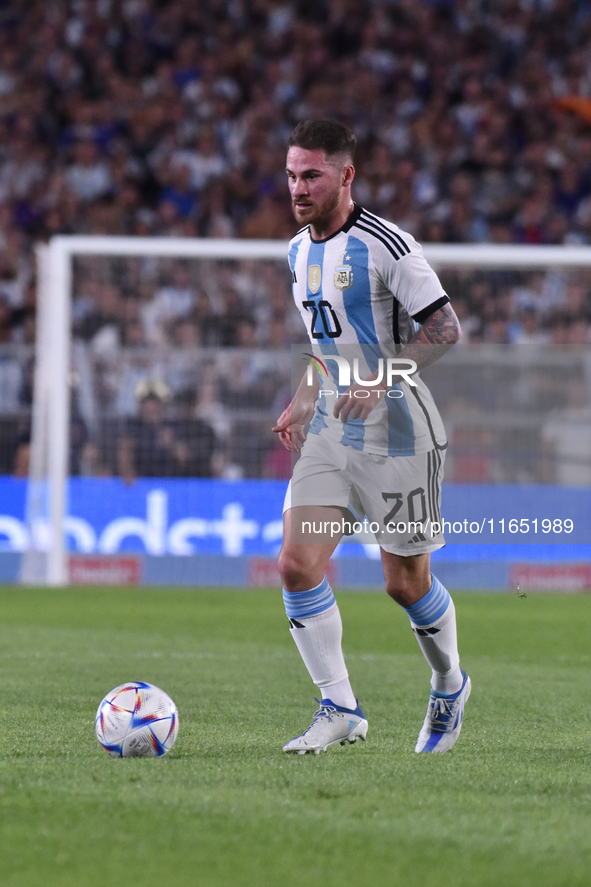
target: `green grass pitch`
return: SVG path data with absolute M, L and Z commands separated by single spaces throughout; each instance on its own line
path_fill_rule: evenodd
M 160 884 L 170 887 L 337 887 L 350 882 L 377 887 L 587 887 L 591 882 L 591 645 L 591 595 L 455 594 L 463 664 L 472 676 L 473 689 L 460 742 L 445 755 L 414 755 L 414 744 L 426 710 L 429 674 L 403 612 L 382 594 L 342 592 L 339 597 L 345 628 L 344 644 L 352 679 L 370 723 L 367 743 L 330 749 L 324 756 L 286 756 L 281 745 L 306 726 L 314 709 L 314 691 L 287 630 L 280 594 L 271 591 L 185 590 L 32 590 L 0 589 L 0 884 L 4 887 L 91 887 L 108 884 Z M 137 678 L 158 684 L 175 699 L 181 716 L 177 746 L 163 759 L 112 759 L 99 747 L 94 735 L 94 717 L 100 698 L 116 684 Z

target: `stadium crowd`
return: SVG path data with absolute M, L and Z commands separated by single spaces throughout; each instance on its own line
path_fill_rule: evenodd
M 320 0 L 78 0 L 5 0 L 0 6 L 0 340 L 30 341 L 34 303 L 32 245 L 58 232 L 288 238 L 293 232 L 283 172 L 286 137 L 295 121 L 309 115 L 337 115 L 355 128 L 360 142 L 355 195 L 360 204 L 391 219 L 423 241 L 555 243 L 591 241 L 591 9 L 586 0 Z M 582 321 L 589 335 L 589 290 L 574 317 L 566 304 L 560 318 L 580 341 Z M 549 324 L 548 311 L 534 309 L 523 322 L 527 329 Z M 501 300 L 496 319 L 514 320 L 522 306 Z M 215 322 L 215 311 L 200 301 L 193 310 Z M 467 311 L 480 310 L 467 293 Z M 254 329 L 258 345 L 269 333 Z M 233 336 L 250 335 L 245 326 Z
M 283 170 L 286 138 L 297 120 L 314 115 L 336 116 L 352 126 L 360 139 L 354 197 L 365 207 L 392 220 L 424 242 L 591 243 L 591 4 L 583 0 L 243 0 L 2 0 L 0 12 L 0 344 L 31 343 L 34 338 L 35 292 L 34 244 L 57 233 L 266 238 L 290 238 L 294 230 Z M 230 268 L 211 285 L 180 261 L 147 275 L 132 262 L 98 274 L 90 262 L 77 268 L 74 333 L 98 352 L 131 346 L 282 348 L 302 336 L 290 302 L 289 286 L 271 264 L 259 275 Z M 507 276 L 445 272 L 442 279 L 455 304 L 467 342 L 584 344 L 591 342 L 591 278 L 587 273 Z

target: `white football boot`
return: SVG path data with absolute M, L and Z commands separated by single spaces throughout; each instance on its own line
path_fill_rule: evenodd
M 336 744 L 355 743 L 358 738 L 365 741 L 368 727 L 368 723 L 359 705 L 353 710 L 336 705 L 330 699 L 326 698 L 319 702 L 319 708 L 315 713 L 311 724 L 303 734 L 291 740 L 283 747 L 283 751 L 302 755 L 308 752 L 317 754 Z
M 427 714 L 415 748 L 416 753 L 445 752 L 451 749 L 458 739 L 462 726 L 464 706 L 470 695 L 471 689 L 471 682 L 469 676 L 462 670 L 463 680 L 462 686 L 457 693 L 449 695 L 436 694 L 431 690 Z

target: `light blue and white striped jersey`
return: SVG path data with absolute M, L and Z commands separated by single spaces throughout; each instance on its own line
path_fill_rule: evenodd
M 418 386 L 412 387 L 403 379 L 395 385 L 405 395 L 395 399 L 384 396 L 365 420 L 350 420 L 345 424 L 333 417 L 333 405 L 347 387 L 339 388 L 337 363 L 329 359 L 331 355 L 343 356 L 351 362 L 351 355 L 359 356 L 359 378 L 368 379 L 376 372 L 380 358 L 395 357 L 425 319 L 449 300 L 436 275 L 424 258 L 421 247 L 410 234 L 403 232 L 395 225 L 356 206 L 344 227 L 327 239 L 317 242 L 312 240 L 309 226 L 304 228 L 290 241 L 289 254 L 294 299 L 304 321 L 315 354 L 320 357 L 331 375 L 320 377 L 320 390 L 326 392 L 319 396 L 309 431 L 363 451 L 379 455 L 411 455 L 447 446 L 442 422 L 430 392 L 417 373 L 412 377 Z

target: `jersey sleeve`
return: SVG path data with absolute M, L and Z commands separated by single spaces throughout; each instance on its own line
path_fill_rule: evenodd
M 377 270 L 384 285 L 411 317 L 421 323 L 435 310 L 450 300 L 442 286 L 437 275 L 427 262 L 419 245 L 413 241 L 409 252 L 396 260 L 387 250 L 383 250 L 382 267 Z

